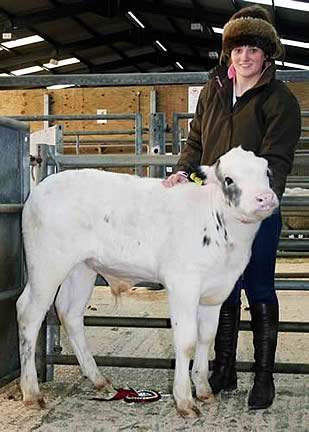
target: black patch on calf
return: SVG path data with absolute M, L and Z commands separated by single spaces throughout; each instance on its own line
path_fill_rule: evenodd
M 223 193 L 229 206 L 234 205 L 234 207 L 239 207 L 240 201 L 240 197 L 242 193 L 242 192 L 234 182 L 230 183 L 231 177 L 226 177 L 230 181 L 225 181 L 225 179 L 221 171 L 220 166 L 220 159 L 216 162 L 215 169 L 215 173 L 222 186 Z
M 223 192 L 229 205 L 231 206 L 233 203 L 234 207 L 239 207 L 240 201 L 240 197 L 242 193 L 242 191 L 238 188 L 236 184 L 231 184 L 233 185 L 227 186 L 224 182 L 223 187 Z
M 206 235 L 205 234 L 202 241 L 203 247 L 208 246 L 209 246 L 210 242 L 211 244 L 211 239 Z
M 217 229 L 218 230 L 223 227 L 224 223 L 223 216 L 222 219 L 218 211 L 217 210 L 215 214 L 216 218 L 217 222 L 218 222 Z
M 214 217 L 215 215 L 216 225 L 216 229 L 219 234 L 224 237 L 225 242 L 228 242 L 228 233 L 226 228 L 223 214 L 221 214 L 217 211 L 216 210 Z
M 110 219 L 111 218 L 107 215 L 104 216 L 104 221 L 107 223 L 109 223 Z

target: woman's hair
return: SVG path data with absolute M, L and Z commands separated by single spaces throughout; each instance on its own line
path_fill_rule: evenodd
M 266 58 L 271 59 L 284 58 L 284 49 L 279 37 L 274 26 L 273 27 L 271 16 L 266 9 L 259 6 L 252 6 L 241 9 L 233 15 L 224 27 L 222 39 L 222 50 L 220 58 L 220 63 L 228 63 L 232 50 L 237 47 L 248 45 L 258 47 L 264 51 Z

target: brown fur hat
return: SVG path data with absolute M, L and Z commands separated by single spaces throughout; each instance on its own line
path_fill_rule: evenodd
M 272 23 L 271 17 L 267 10 L 257 5 L 255 6 L 251 6 L 241 9 L 233 15 L 224 27 L 222 41 L 222 50 L 220 60 L 221 63 L 229 59 L 231 52 L 234 48 L 247 45 L 261 48 L 264 52 L 266 57 L 270 59 L 277 59 L 283 56 L 284 50 L 279 37 Z

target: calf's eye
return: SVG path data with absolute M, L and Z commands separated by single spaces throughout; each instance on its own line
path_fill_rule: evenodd
M 225 177 L 225 180 L 224 180 L 227 186 L 231 185 L 233 182 L 233 180 L 229 177 Z

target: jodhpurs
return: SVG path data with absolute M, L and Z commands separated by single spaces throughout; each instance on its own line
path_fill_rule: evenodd
M 281 214 L 279 208 L 268 218 L 263 221 L 257 234 L 252 246 L 252 253 L 251 258 L 243 274 L 237 282 L 232 292 L 225 302 L 228 304 L 241 304 L 241 289 L 244 288 L 248 301 L 249 305 L 257 304 L 261 303 L 274 304 L 278 303 L 278 301 L 274 286 L 275 272 L 276 254 L 282 225 Z

